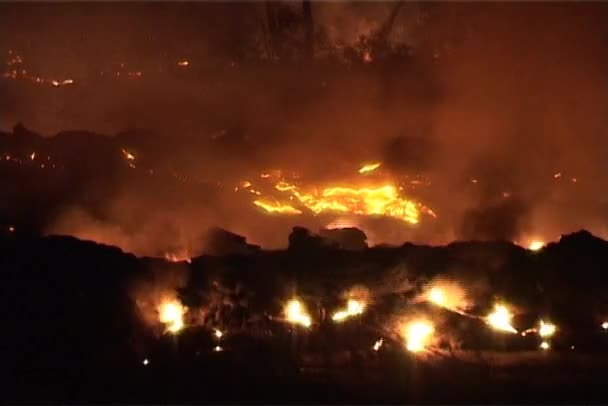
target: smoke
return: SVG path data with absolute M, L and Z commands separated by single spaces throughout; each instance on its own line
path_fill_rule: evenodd
M 228 192 L 238 181 L 258 179 L 261 172 L 274 167 L 296 172 L 313 185 L 354 173 L 360 161 L 379 159 L 389 174 L 424 174 L 433 180 L 430 187 L 416 194 L 439 215 L 409 228 L 397 222 L 361 219 L 361 226 L 374 243 L 412 241 L 441 243 L 456 239 L 516 239 L 533 233 L 549 239 L 582 226 L 602 236 L 605 231 L 603 177 L 607 96 L 597 84 L 605 81 L 606 58 L 602 46 L 607 34 L 603 22 L 608 7 L 602 4 L 407 4 L 399 11 L 386 41 L 393 53 L 371 49 L 371 63 L 344 57 L 381 30 L 394 8 L 394 3 L 313 3 L 316 59 L 312 63 L 296 56 L 303 42 L 299 3 L 289 3 L 282 45 L 286 50 L 283 59 L 268 59 L 269 35 L 264 4 L 113 5 L 5 5 L 4 43 L 21 49 L 34 68 L 75 77 L 76 87 L 44 90 L 9 83 L 12 97 L 28 102 L 2 108 L 3 127 L 19 120 L 46 134 L 69 128 L 84 128 L 112 135 L 131 127 L 154 129 L 139 157 L 175 170 L 195 186 L 171 186 L 173 182 L 153 178 L 119 179 L 94 212 L 80 202 L 64 207 L 47 230 L 53 233 L 66 233 L 114 244 L 132 252 L 159 255 L 172 250 L 201 251 L 207 231 L 215 225 L 246 236 L 250 242 L 272 248 L 286 246 L 288 232 L 295 224 L 317 229 L 335 220 L 306 215 L 290 219 L 260 215 L 246 200 Z M 112 81 L 98 72 L 114 72 L 122 61 L 128 70 L 142 70 L 140 81 Z M 25 46 L 30 36 L 23 27 L 36 27 L 37 45 Z M 30 12 L 33 7 L 45 7 L 50 17 Z M 187 70 L 175 66 L 182 57 L 191 61 Z M 97 188 L 90 182 L 81 194 Z M 84 37 L 80 25 L 90 27 Z M 59 56 L 58 49 L 74 49 Z

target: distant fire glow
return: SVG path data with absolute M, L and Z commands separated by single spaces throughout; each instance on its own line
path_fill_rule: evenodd
M 364 304 L 357 300 L 353 299 L 349 299 L 347 304 L 347 308 L 339 311 L 335 313 L 332 317 L 333 321 L 339 322 L 343 321 L 350 317 L 362 314 L 364 310 Z
M 300 301 L 295 299 L 288 302 L 285 308 L 285 315 L 287 321 L 293 324 L 297 324 L 303 326 L 307 328 L 311 326 L 311 319 Z
M 406 340 L 406 346 L 407 350 L 415 353 L 423 351 L 428 345 L 434 331 L 433 325 L 430 322 L 423 320 L 408 323 L 405 327 L 404 335 Z
M 161 323 L 165 324 L 167 331 L 175 334 L 181 330 L 184 327 L 183 316 L 185 312 L 185 308 L 176 300 L 170 300 L 162 303 L 159 307 L 159 319 Z
M 496 304 L 493 312 L 487 316 L 486 320 L 490 326 L 497 330 L 502 331 L 513 333 L 517 333 L 517 330 L 511 325 L 511 321 L 513 316 L 507 307 L 503 305 Z
M 540 345 L 540 348 L 544 350 L 546 350 L 550 349 L 550 345 L 547 341 L 543 341 Z
M 540 240 L 534 240 L 530 242 L 528 246 L 528 249 L 532 251 L 536 251 L 540 250 L 545 246 L 545 242 Z
M 379 351 L 383 344 L 383 339 L 381 338 L 375 342 L 373 347 L 371 348 L 375 351 Z

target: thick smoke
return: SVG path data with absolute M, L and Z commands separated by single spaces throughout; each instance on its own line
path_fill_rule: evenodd
M 316 230 L 336 219 L 306 215 L 293 218 L 266 217 L 255 211 L 247 200 L 225 192 L 240 180 L 258 179 L 260 173 L 274 167 L 298 172 L 309 183 L 324 183 L 355 174 L 361 161 L 380 159 L 389 173 L 428 176 L 433 182 L 418 195 L 439 215 L 414 228 L 382 220 L 358 219 L 373 243 L 413 241 L 439 243 L 457 238 L 522 240 L 536 234 L 547 239 L 584 227 L 599 235 L 605 235 L 603 178 L 607 97 L 601 85 L 608 62 L 604 53 L 606 4 L 421 4 L 407 3 L 398 10 L 389 30 L 385 29 L 396 7 L 395 3 L 312 3 L 313 56 L 305 56 L 307 23 L 301 3 L 237 4 L 128 4 L 2 5 L 3 48 L 20 49 L 34 70 L 76 79 L 76 87 L 49 89 L 18 83 L 3 84 L 14 103 L 1 106 L 2 127 L 10 127 L 18 120 L 48 136 L 60 130 L 79 128 L 112 135 L 131 127 L 154 130 L 143 142 L 147 150 L 135 155 L 174 169 L 201 187 L 181 186 L 151 178 L 119 178 L 93 211 L 79 200 L 63 208 L 47 231 L 72 234 L 115 244 L 138 253 L 156 254 L 185 248 L 200 253 L 208 229 L 218 226 L 246 236 L 250 242 L 268 247 L 286 246 L 290 227 L 300 224 Z M 140 81 L 113 81 L 98 74 L 114 72 L 123 61 L 129 69 L 143 71 Z M 80 191 L 83 196 L 98 188 L 92 181 Z M 175 63 L 184 58 L 191 64 L 182 70 Z

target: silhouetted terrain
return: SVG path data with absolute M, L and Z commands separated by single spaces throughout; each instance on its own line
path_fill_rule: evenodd
M 139 258 L 114 248 L 67 237 L 28 238 L 6 233 L 0 242 L 0 261 L 4 324 L 2 358 L 6 371 L 4 399 L 15 401 L 76 402 L 110 401 L 133 402 L 266 402 L 495 402 L 596 402 L 601 400 L 608 336 L 600 326 L 608 311 L 605 294 L 607 287 L 608 243 L 583 231 L 569 235 L 535 253 L 507 243 L 460 242 L 441 247 L 416 246 L 382 247 L 345 251 L 318 237 L 295 229 L 287 251 L 251 250 L 243 254 L 197 257 L 188 262 L 173 263 L 153 258 Z M 449 277 L 468 289 L 475 303 L 472 313 L 483 315 L 497 296 L 519 309 L 513 324 L 520 330 L 537 317 L 548 317 L 560 327 L 549 352 L 542 353 L 535 338 L 490 331 L 483 321 L 411 301 L 425 283 L 439 276 Z M 438 334 L 457 338 L 459 350 L 444 342 L 433 356 L 410 355 L 390 328 L 392 316 L 423 312 L 438 322 Z M 188 310 L 185 329 L 175 335 L 163 333 L 161 324 L 147 321 L 140 303 L 144 296 L 161 288 L 175 292 Z M 335 325 L 322 314 L 340 306 L 341 293 L 355 286 L 364 286 L 370 293 L 369 309 L 358 319 Z M 296 293 L 309 307 L 315 324 L 309 329 L 295 329 L 279 321 L 284 302 Z M 484 362 L 470 362 L 453 354 L 452 350 L 481 355 L 489 351 L 517 359 L 518 354 L 532 354 L 532 360 L 500 365 L 487 358 Z M 213 327 L 223 330 L 222 352 L 214 352 Z M 370 349 L 377 337 L 385 337 L 385 345 L 377 352 Z

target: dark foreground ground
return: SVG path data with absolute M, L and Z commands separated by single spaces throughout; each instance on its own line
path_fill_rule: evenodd
M 351 252 L 303 244 L 281 252 L 254 251 L 250 254 L 194 258 L 191 263 L 171 263 L 160 259 L 138 258 L 111 247 L 64 237 L 6 237 L 0 241 L 2 334 L 3 398 L 11 403 L 235 403 L 605 403 L 608 399 L 604 381 L 608 371 L 608 334 L 600 325 L 608 316 L 606 305 L 608 250 L 606 242 L 583 232 L 564 237 L 536 254 L 507 243 L 459 243 L 444 247 L 405 246 L 393 248 L 374 248 Z M 433 277 L 448 276 L 465 286 L 479 286 L 482 280 L 483 289 L 470 289 L 479 315 L 485 314 L 497 296 L 519 310 L 513 324 L 521 331 L 536 322 L 539 317 L 548 317 L 560 327 L 548 351 L 539 350 L 539 338 L 494 332 L 478 319 L 412 303 L 412 299 Z M 422 313 L 435 322 L 438 336 L 448 338 L 429 354 L 408 354 L 401 339 L 391 330 L 392 318 Z M 186 328 L 177 335 L 163 333 L 163 327 L 144 318 L 142 300 L 154 300 L 156 291 L 172 292 L 187 307 Z M 338 325 L 319 315 L 343 305 L 341 293 L 355 285 L 368 287 L 371 296 L 369 307 L 361 317 Z M 284 304 L 296 291 L 315 320 L 310 329 L 292 328 L 277 320 Z M 214 352 L 213 328 L 224 330 L 221 352 Z M 370 349 L 379 336 L 386 340 L 378 352 Z

